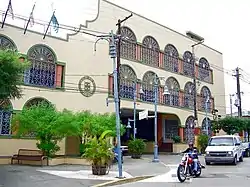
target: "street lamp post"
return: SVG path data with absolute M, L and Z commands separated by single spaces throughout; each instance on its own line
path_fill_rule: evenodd
M 155 138 L 154 145 L 154 155 L 153 162 L 159 162 L 158 153 L 158 146 L 157 129 L 157 124 L 158 126 L 157 119 L 158 121 L 157 114 L 157 110 L 158 98 L 158 94 L 159 96 L 158 91 L 159 87 L 158 82 L 160 79 L 165 79 L 162 77 L 157 77 L 156 73 L 155 75 L 153 83 L 154 85 L 154 116 L 147 116 L 150 118 L 154 118 L 154 140 Z M 170 94 L 168 90 L 167 86 L 165 86 L 164 89 L 163 95 L 168 95 Z
M 206 119 L 206 134 L 209 135 L 208 122 L 208 104 L 210 100 L 208 92 L 207 95 L 205 105 Z
M 133 122 L 133 139 L 137 138 L 136 137 L 136 109 L 137 93 L 137 83 L 135 82 L 133 82 L 133 121 L 132 119 L 128 119 L 128 127 L 130 127 L 131 129 L 130 122 Z M 143 94 L 144 93 L 142 89 L 142 87 L 139 91 L 139 94 Z

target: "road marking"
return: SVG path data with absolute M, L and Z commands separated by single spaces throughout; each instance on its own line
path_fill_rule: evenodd
M 150 178 L 140 181 L 139 182 L 139 183 L 150 182 L 158 182 L 175 183 L 179 183 L 179 181 L 177 177 L 177 169 L 178 165 L 168 165 L 166 166 L 171 168 L 170 171 L 164 174 L 160 175 Z M 185 181 L 190 183 L 192 182 L 192 178 L 190 178 Z
M 38 171 L 46 173 L 53 175 L 54 175 L 66 178 L 82 179 L 97 180 L 117 180 L 118 172 L 116 171 L 109 171 L 109 174 L 103 176 L 99 176 L 93 175 L 91 170 L 87 170 L 71 171 L 67 171 L 49 170 L 36 170 Z M 126 178 L 132 178 L 133 176 L 128 173 L 124 171 L 123 172 L 123 176 Z

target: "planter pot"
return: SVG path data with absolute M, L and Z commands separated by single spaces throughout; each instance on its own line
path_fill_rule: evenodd
M 136 159 L 140 159 L 142 155 L 140 154 L 133 154 L 132 153 L 131 158 Z
M 108 169 L 107 168 L 109 167 L 106 166 L 92 165 L 92 174 L 95 175 L 104 175 L 108 174 Z

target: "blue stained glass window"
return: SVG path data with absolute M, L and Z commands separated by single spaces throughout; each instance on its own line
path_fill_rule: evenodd
M 11 118 L 11 114 L 13 114 L 9 111 L 2 109 L 0 109 L 0 130 L 1 128 L 0 134 L 3 135 L 9 135 L 11 131 L 10 124 Z
M 183 58 L 183 74 L 187 76 L 193 77 L 194 75 L 194 61 L 192 53 L 190 51 L 186 51 L 185 53 L 184 51 Z
M 140 95 L 141 99 L 142 100 L 148 102 L 154 102 L 155 100 L 155 88 L 156 90 L 155 85 L 156 87 L 155 82 L 155 78 L 158 77 L 154 72 L 150 71 L 149 71 L 145 73 L 143 77 L 142 84 L 143 91 L 144 93 Z M 158 85 L 157 90 L 158 88 L 158 98 L 159 96 L 159 89 L 160 83 L 159 79 L 157 79 Z
M 32 85 L 37 86 L 52 88 L 55 87 L 56 66 L 56 58 L 53 52 L 47 47 L 43 45 L 34 45 L 28 52 L 28 59 L 32 64 L 30 69 L 25 71 L 24 76 L 24 83 L 28 85 Z
M 194 103 L 194 84 L 191 82 L 187 82 L 184 89 L 184 106 L 188 108 L 193 109 Z
M 168 46 L 167 44 L 164 50 L 164 67 L 167 71 L 176 72 L 176 74 L 179 70 L 179 66 L 178 62 L 179 54 L 176 48 L 172 44 L 168 44 Z
M 179 106 L 179 93 L 180 87 L 178 81 L 173 77 L 169 77 L 166 81 L 165 85 L 167 86 L 169 93 L 169 95 L 166 95 L 164 96 L 165 100 L 165 104 L 171 106 Z
M 120 67 L 120 93 L 119 93 L 121 98 L 132 99 L 134 98 L 134 94 L 136 90 L 134 90 L 134 83 L 135 85 L 137 81 L 137 77 L 133 69 L 128 65 L 122 64 Z

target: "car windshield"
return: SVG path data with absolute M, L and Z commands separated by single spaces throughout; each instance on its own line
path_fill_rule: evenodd
M 233 138 L 231 137 L 223 137 L 219 138 L 212 138 L 209 140 L 209 144 L 207 145 L 212 146 L 232 146 L 234 145 Z

